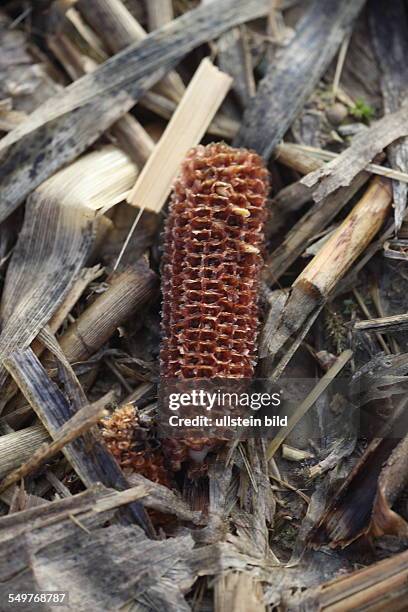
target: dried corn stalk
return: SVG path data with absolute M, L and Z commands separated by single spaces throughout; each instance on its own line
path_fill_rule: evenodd
M 157 278 L 153 271 L 142 262 L 132 268 L 128 268 L 113 276 L 107 290 L 98 296 L 96 300 L 85 309 L 77 319 L 65 332 L 59 339 L 59 343 L 65 355 L 70 363 L 86 360 L 104 344 L 126 320 L 150 300 L 157 292 Z
M 63 428 L 66 424 L 86 402 L 71 395 L 69 399 L 49 377 L 30 347 L 29 348 L 24 351 L 16 351 L 4 361 L 10 373 L 52 438 L 56 440 L 62 434 L 66 433 Z M 129 485 L 116 462 L 108 451 L 95 430 L 89 430 L 63 447 L 63 453 L 86 487 L 91 486 L 98 482 L 117 489 L 126 489 Z M 131 522 L 136 522 L 145 528 L 146 532 L 152 534 L 152 526 L 142 507 L 137 503 L 130 505 L 123 510 L 122 520 L 127 523 L 130 517 Z
M 399 554 L 331 581 L 292 597 L 285 603 L 285 609 L 289 612 L 312 610 L 318 610 L 322 612 L 340 612 L 353 611 L 378 612 L 385 610 L 401 611 L 406 610 L 406 603 L 408 596 L 408 551 Z
M 143 169 L 128 199 L 129 203 L 140 208 L 159 212 L 170 193 L 171 187 L 180 165 L 189 149 L 199 143 L 231 86 L 232 79 L 213 65 L 209 59 L 205 58 L 200 64 L 183 97 L 152 154 Z
M 264 354 L 269 353 L 271 364 L 281 349 L 289 347 L 284 356 L 273 372 L 273 377 L 277 379 L 299 345 L 302 334 L 306 333 L 315 319 L 319 310 L 335 287 L 379 230 L 388 215 L 392 199 L 391 183 L 388 179 L 377 177 L 371 181 L 364 195 L 339 227 L 335 230 L 327 241 L 294 282 L 279 317 L 274 319 L 268 331 L 268 346 L 263 346 Z
M 29 459 L 33 454 L 45 442 L 49 440 L 49 435 L 40 422 L 34 425 L 6 435 L 0 436 L 0 478 L 2 478 L 12 470 L 16 468 Z

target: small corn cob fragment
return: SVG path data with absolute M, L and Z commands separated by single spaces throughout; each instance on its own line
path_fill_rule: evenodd
M 142 430 L 139 425 L 136 409 L 131 405 L 125 405 L 118 408 L 108 417 L 103 418 L 100 423 L 103 437 L 106 445 L 124 471 L 125 472 L 136 472 L 155 482 L 171 487 L 172 481 L 169 473 L 166 467 L 163 455 L 160 449 L 150 449 L 141 436 Z
M 242 379 L 252 377 L 256 360 L 256 341 L 258 330 L 258 298 L 264 236 L 265 205 L 268 188 L 268 174 L 261 159 L 256 153 L 243 149 L 236 149 L 222 143 L 193 148 L 187 156 L 175 181 L 165 233 L 162 269 L 162 287 L 163 299 L 162 320 L 161 379 L 233 378 Z M 214 440 L 168 440 L 166 446 L 174 460 L 173 467 L 178 466 L 191 449 L 195 454 L 214 446 Z

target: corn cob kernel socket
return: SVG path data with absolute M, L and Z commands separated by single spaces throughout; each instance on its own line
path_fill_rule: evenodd
M 268 174 L 261 159 L 256 153 L 243 149 L 235 149 L 223 143 L 193 148 L 188 154 L 174 185 L 165 232 L 162 271 L 163 310 L 162 319 L 161 376 L 166 379 L 187 378 L 250 378 L 253 374 L 256 357 L 256 340 L 258 329 L 258 298 L 264 236 L 265 204 L 268 187 Z
M 235 149 L 223 143 L 195 147 L 187 155 L 174 185 L 165 232 L 162 266 L 162 291 L 163 295 L 162 324 L 163 337 L 160 356 L 161 375 L 162 381 L 177 379 L 247 379 L 252 377 L 256 360 L 256 342 L 258 330 L 258 298 L 264 237 L 265 205 L 268 188 L 268 174 L 262 160 L 256 153 L 243 149 Z M 206 438 L 164 439 L 163 446 L 174 470 L 180 469 L 182 462 L 189 458 L 202 462 L 208 451 L 223 443 L 221 439 Z

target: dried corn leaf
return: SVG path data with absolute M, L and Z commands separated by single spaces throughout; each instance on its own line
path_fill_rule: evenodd
M 148 35 L 121 0 L 79 0 L 77 4 L 78 9 L 95 31 L 102 39 L 107 48 L 114 54 L 128 46 L 141 41 Z M 158 85 L 154 88 L 178 103 L 184 92 L 183 81 L 177 73 L 169 72 Z M 166 10 L 161 0 L 159 1 L 161 17 L 165 17 Z M 166 21 L 162 22 L 151 29 L 159 28 L 165 25 Z M 153 4 L 153 0 L 147 6 L 148 11 Z M 71 10 L 67 13 L 75 12 Z
M 99 483 L 90 487 L 81 493 L 51 502 L 44 508 L 34 508 L 28 509 L 12 516 L 2 517 L 0 521 L 0 545 L 11 536 L 15 538 L 28 532 L 61 522 L 72 516 L 79 516 L 87 513 L 107 513 L 108 507 L 112 510 L 135 499 L 143 498 L 149 490 L 143 485 L 137 485 L 123 492 L 110 489 Z M 100 514 L 100 520 L 105 520 L 104 515 Z M 122 498 L 125 493 L 126 497 Z
M 143 505 L 148 508 L 155 510 L 164 514 L 171 514 L 177 517 L 181 520 L 191 522 L 197 525 L 204 524 L 206 520 L 202 512 L 190 509 L 187 503 L 175 492 L 163 485 L 151 481 L 140 474 L 136 473 L 132 473 L 127 475 L 130 484 L 133 485 L 145 486 L 148 491 L 143 500 Z
M 8 473 L 19 466 L 30 458 L 41 446 L 45 442 L 49 440 L 49 435 L 41 424 L 39 423 L 12 433 L 7 434 L 0 437 L 0 478 L 2 478 Z
M 281 50 L 274 62 L 270 63 L 267 73 L 260 83 L 256 96 L 252 99 L 245 113 L 243 122 L 236 140 L 236 144 L 252 148 L 265 156 L 269 156 L 290 126 L 329 65 L 345 35 L 349 32 L 352 24 L 358 15 L 365 0 L 355 0 L 351 3 L 340 0 L 326 0 L 323 12 L 320 0 L 314 0 L 307 8 L 298 26 L 297 33 L 288 45 Z
M 290 594 L 285 600 L 285 609 L 289 612 L 297 612 L 301 610 L 318 610 L 324 612 L 358 611 L 377 612 L 384 610 L 402 611 L 406 609 L 406 603 L 408 596 L 408 551 L 390 558 L 332 580 L 317 587 L 295 595 Z
M 99 421 L 105 410 L 106 401 L 103 399 L 93 404 L 88 404 L 84 406 L 79 410 L 61 427 L 55 435 L 53 440 L 50 444 L 45 443 L 35 450 L 31 455 L 24 463 L 7 475 L 3 482 L 0 483 L 0 492 L 2 492 L 12 485 L 36 470 L 40 465 L 57 454 L 63 447 L 84 433 Z
M 133 45 L 108 60 L 93 72 L 76 81 L 31 114 L 26 121 L 0 141 L 0 157 L 3 161 L 0 167 L 0 186 L 2 193 L 0 220 L 8 216 L 32 190 L 64 164 L 76 157 L 113 123 L 129 110 L 139 98 L 188 52 L 234 26 L 266 14 L 269 9 L 269 0 L 221 0 L 208 6 L 202 6 L 189 12 L 146 37 L 142 42 Z
M 238 28 L 234 28 L 224 34 L 217 42 L 217 56 L 219 64 L 222 70 L 233 77 L 233 89 L 242 107 L 245 108 L 250 102 L 251 98 L 255 95 L 256 87 L 253 71 L 252 60 L 247 32 L 244 26 Z
M 402 1 L 398 0 L 390 4 L 384 0 L 376 0 L 371 5 L 371 25 L 374 47 L 379 65 L 382 73 L 381 84 L 385 111 L 389 113 L 397 111 L 408 95 L 408 67 L 405 59 L 408 54 L 408 18 L 406 8 Z M 388 156 L 391 164 L 394 169 L 404 172 L 408 172 L 408 139 L 406 138 L 392 144 L 388 148 Z M 396 230 L 400 230 L 407 202 L 408 185 L 402 182 L 394 181 L 393 186 L 395 213 L 395 222 Z
M 408 523 L 392 509 L 393 502 L 397 499 L 408 483 L 408 436 L 405 437 L 392 452 L 383 468 L 378 481 L 378 485 L 376 497 L 374 503 L 371 521 L 370 530 L 376 537 L 385 534 L 391 534 L 401 536 L 408 536 Z
M 7 272 L 1 307 L 2 331 L 0 338 L 0 362 L 13 350 L 27 347 L 48 322 L 61 303 L 86 260 L 92 245 L 95 218 L 98 211 L 105 209 L 121 200 L 134 182 L 137 171 L 135 166 L 123 152 L 111 146 L 100 151 L 89 154 L 55 175 L 38 188 L 28 200 L 24 223 Z M 4 383 L 6 376 L 4 365 L 0 364 L 0 383 Z
M 264 612 L 266 608 L 263 596 L 263 591 L 261 585 L 248 573 L 242 573 L 233 572 L 220 576 L 215 585 L 215 604 L 214 608 L 215 612 L 230 612 L 232 609 L 235 612 L 245 612 L 251 610 L 251 612 Z
M 311 532 L 308 541 L 315 546 L 328 542 L 333 547 L 339 546 L 344 547 L 363 535 L 371 532 L 376 535 L 383 533 L 395 533 L 407 535 L 407 526 L 404 520 L 391 510 L 391 506 L 406 484 L 408 475 L 407 464 L 407 439 L 399 440 L 398 435 L 406 430 L 404 415 L 406 408 L 406 401 L 404 395 L 402 400 L 395 406 L 392 415 L 379 431 L 379 437 L 373 439 L 344 482 L 331 499 L 316 526 Z M 369 399 L 377 397 L 375 392 L 367 395 L 364 388 L 370 384 L 370 378 L 377 378 L 377 385 L 382 392 L 379 397 L 392 398 L 393 390 L 392 373 L 402 369 L 406 371 L 406 356 L 399 355 L 383 357 L 383 367 L 381 371 L 381 361 L 376 359 L 366 364 L 363 369 L 354 376 L 353 386 L 360 382 L 362 386 L 359 401 L 361 406 Z M 398 388 L 399 376 L 394 383 Z M 368 379 L 364 381 L 364 374 L 368 374 Z M 382 382 L 386 390 L 381 390 Z
M 20 389 L 53 439 L 57 436 L 61 427 L 73 416 L 79 407 L 69 400 L 50 379 L 33 351 L 29 347 L 26 351 L 14 352 L 6 361 L 7 367 Z M 129 485 L 117 463 L 95 431 L 91 430 L 64 447 L 63 451 L 70 463 L 86 487 L 101 482 L 107 486 L 119 489 L 127 489 Z M 147 532 L 152 533 L 150 522 L 140 504 L 130 504 L 127 515 L 122 517 L 125 522 L 137 522 L 144 527 Z
M 112 517 L 114 508 L 135 499 L 142 498 L 146 493 L 146 487 L 137 486 L 130 490 L 119 494 L 100 487 L 95 487 L 83 494 L 49 504 L 45 508 L 33 509 L 0 519 L 0 598 L 5 601 L 8 592 L 49 590 L 69 591 L 69 609 L 85 612 L 92 610 L 118 610 L 134 598 L 142 609 L 168 610 L 176 612 L 186 612 L 190 609 L 185 602 L 183 595 L 196 578 L 188 568 L 188 561 L 194 544 L 190 535 L 159 541 L 153 541 L 146 538 L 141 530 L 134 526 L 114 525 L 104 526 Z M 41 612 L 45 612 L 49 608 L 40 603 L 35 607 Z
M 15 28 L 10 28 L 11 21 L 4 13 L 0 13 L 0 101 L 9 98 L 13 109 L 26 113 L 30 113 L 47 99 L 57 93 L 58 87 L 46 72 L 44 65 L 37 62 L 32 53 L 26 33 Z
M 320 202 L 340 187 L 348 186 L 356 175 L 365 168 L 375 157 L 379 153 L 392 143 L 400 138 L 408 135 L 408 105 L 404 105 L 400 110 L 389 114 L 373 124 L 369 129 L 359 133 L 353 139 L 352 145 L 332 161 L 303 178 L 301 182 L 310 188 L 317 186 L 312 196 L 316 202 Z

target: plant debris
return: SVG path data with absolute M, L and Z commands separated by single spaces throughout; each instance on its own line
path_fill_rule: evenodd
M 52 607 L 39 594 L 66 592 L 61 610 L 150 612 L 309 611 L 408 609 L 408 348 L 408 220 L 407 6 L 405 0 L 308 0 L 6 0 L 0 13 L 0 610 L 48 611 Z M 222 419 L 209 431 L 204 422 L 169 432 L 169 417 L 238 418 L 250 414 L 243 426 Z M 178 383 L 183 390 L 206 390 L 197 407 L 193 394 L 165 396 L 166 386 Z M 229 397 L 226 408 L 211 392 L 227 380 Z M 233 411 L 233 395 L 250 402 Z M 263 396 L 280 400 L 264 410 Z M 38 602 L 22 596 L 38 593 Z

